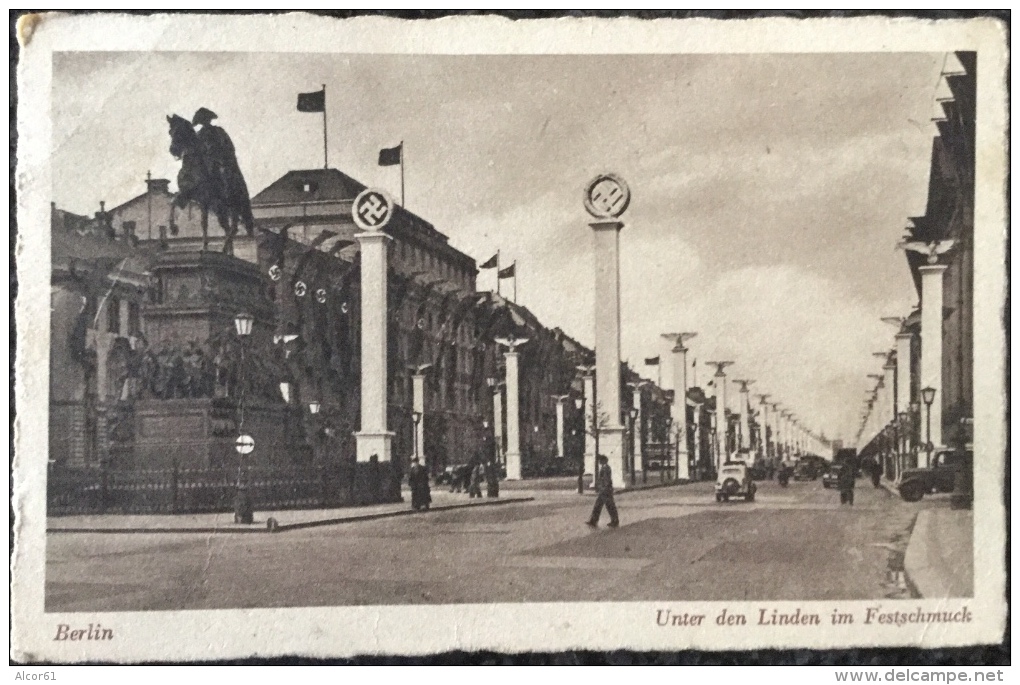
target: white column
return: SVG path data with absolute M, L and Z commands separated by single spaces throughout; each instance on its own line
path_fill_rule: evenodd
M 768 401 L 769 395 L 760 393 L 759 398 L 760 417 L 759 426 L 759 442 L 761 458 L 768 464 L 770 457 L 768 446 L 768 432 L 769 422 Z
M 739 445 L 741 449 L 746 449 L 750 447 L 749 400 L 749 386 L 754 382 L 750 380 L 734 380 L 739 385 L 740 401 L 739 411 L 740 413 L 740 436 Z
M 493 388 L 493 419 L 495 450 L 495 455 L 498 461 L 502 462 L 503 452 L 503 437 L 504 433 L 502 401 L 503 384 L 497 382 Z
M 355 234 L 360 243 L 361 259 L 360 271 L 361 297 L 361 429 L 356 435 L 356 458 L 358 462 L 368 462 L 374 454 L 380 463 L 390 462 L 392 436 L 387 427 L 387 303 L 387 253 L 389 236 L 380 231 L 363 231 Z
M 556 429 L 557 451 L 557 457 L 562 459 L 565 455 L 564 442 L 564 402 L 570 396 L 556 396 Z
M 594 376 L 591 372 L 587 372 L 583 377 L 584 414 L 583 418 L 584 432 L 584 462 L 585 474 L 595 475 L 596 453 L 596 442 L 594 433 L 597 429 L 597 425 L 593 421 L 595 406 L 595 399 Z
M 700 468 L 702 455 L 701 452 L 701 422 L 702 404 L 698 403 L 694 405 L 693 422 L 695 427 L 694 438 L 694 461 L 697 467 Z M 690 479 L 690 473 L 688 473 L 688 479 Z
M 507 480 L 521 480 L 521 463 L 519 419 L 519 371 L 518 367 L 519 355 L 515 350 L 504 352 L 506 369 L 507 413 L 507 422 L 506 429 L 507 443 L 506 464 Z
M 680 335 L 676 345 L 672 350 L 674 355 L 673 374 L 674 400 L 672 408 L 673 423 L 678 442 L 677 455 L 677 478 L 681 480 L 690 480 L 689 459 L 687 442 L 687 375 L 686 354 L 688 350 L 683 344 L 685 336 L 689 338 L 694 334 L 684 333 Z
M 920 380 L 921 388 L 930 387 L 936 390 L 934 401 L 930 409 L 930 437 L 926 436 L 936 448 L 942 445 L 942 407 L 943 403 L 942 378 L 943 274 L 947 267 L 939 264 L 929 264 L 919 267 L 921 282 L 921 341 Z M 922 403 L 922 435 L 925 435 L 927 423 L 927 409 Z M 927 455 L 922 449 L 922 459 L 927 460 Z
M 727 452 L 727 429 L 726 406 L 726 377 L 721 369 L 715 374 L 716 400 L 716 430 L 717 448 L 716 463 L 717 471 L 721 468 L 722 464 L 728 460 L 729 456 Z
M 412 405 L 412 411 L 417 412 L 420 417 L 419 421 L 414 425 L 415 435 L 415 457 L 419 458 L 422 466 L 426 466 L 426 460 L 424 456 L 424 426 L 426 419 L 424 408 L 424 385 L 425 377 L 424 373 L 415 373 L 412 377 L 412 388 L 413 392 Z
M 595 331 L 597 414 L 600 420 L 604 417 L 607 425 L 599 429 L 599 452 L 606 457 L 612 470 L 614 487 L 622 488 L 627 487 L 625 463 L 624 436 L 625 428 L 621 425 L 620 378 L 620 286 L 619 263 L 619 233 L 624 224 L 617 221 L 591 222 L 595 246 Z

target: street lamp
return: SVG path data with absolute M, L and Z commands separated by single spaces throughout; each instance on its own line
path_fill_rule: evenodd
M 931 406 L 934 401 L 936 393 L 936 389 L 929 386 L 921 390 L 922 399 L 926 408 L 926 443 L 925 447 L 927 456 L 927 466 L 931 467 L 931 455 L 934 446 L 931 441 Z
M 582 452 L 579 461 L 579 470 L 577 486 L 578 488 L 578 494 L 583 494 L 584 486 L 585 456 L 582 442 Z M 582 424 L 582 432 L 584 429 L 584 410 L 585 400 L 583 396 L 579 396 L 574 399 L 575 407 L 581 416 Z
M 630 422 L 632 439 L 631 444 L 630 469 L 631 473 L 631 486 L 635 485 L 636 481 L 636 464 L 635 439 L 641 439 L 636 434 L 636 421 L 639 414 L 639 411 L 635 406 L 628 411 Z
M 418 411 L 412 411 L 412 417 L 414 426 L 413 435 L 413 443 L 414 447 L 413 451 L 414 457 L 420 460 L 418 440 L 418 427 L 422 419 L 422 412 Z
M 240 339 L 240 356 L 238 414 L 238 437 L 245 435 L 244 426 L 245 361 L 246 339 L 250 336 L 253 326 L 254 318 L 250 313 L 242 312 L 235 315 L 234 324 L 236 333 Z M 253 521 L 253 510 L 251 498 L 243 483 L 243 471 L 245 455 L 241 450 L 239 441 L 238 454 L 238 470 L 234 503 L 234 523 L 251 524 Z
M 244 312 L 237 314 L 234 319 L 234 323 L 236 332 L 239 337 L 244 338 L 251 334 L 254 321 L 254 318 L 251 314 Z
M 899 436 L 898 455 L 896 461 L 896 478 L 903 469 L 903 464 L 907 450 L 908 438 L 908 429 L 910 417 L 908 411 L 901 411 L 898 415 Z

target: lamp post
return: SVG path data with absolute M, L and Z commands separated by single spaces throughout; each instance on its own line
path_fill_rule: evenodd
M 423 416 L 422 412 L 417 410 L 412 412 L 412 418 L 414 426 L 413 435 L 413 452 L 414 458 L 419 459 L 420 464 L 418 432 L 418 428 L 421 422 Z
M 630 428 L 633 439 L 632 443 L 630 463 L 630 478 L 632 487 L 636 484 L 636 469 L 637 441 L 641 439 L 636 429 L 636 423 L 640 412 L 638 408 L 632 407 L 628 412 L 630 420 Z
M 583 494 L 584 488 L 585 460 L 583 450 L 579 462 L 579 469 L 577 486 L 578 490 L 578 494 Z M 585 400 L 583 396 L 581 397 L 576 397 L 574 400 L 575 407 L 581 416 L 582 425 L 582 429 L 584 428 L 585 414 L 584 410 L 585 404 Z
M 911 417 L 910 450 L 912 457 L 910 461 L 910 467 L 917 467 L 916 454 L 920 441 L 920 403 L 917 401 L 913 401 L 909 404 Z
M 931 438 L 931 409 L 935 399 L 936 389 L 929 385 L 921 390 L 922 399 L 926 408 L 926 442 L 925 446 L 926 456 L 926 462 L 925 467 L 930 469 L 932 457 L 933 445 Z
M 246 380 L 245 375 L 245 361 L 246 341 L 252 331 L 254 318 L 250 313 L 242 312 L 236 315 L 234 319 L 235 330 L 240 342 L 240 368 L 238 376 L 239 391 L 238 408 L 238 439 L 237 443 L 238 461 L 238 470 L 234 503 L 234 523 L 251 524 L 253 520 L 253 509 L 250 495 L 247 491 L 243 481 L 245 455 L 251 452 L 253 445 L 249 447 L 243 446 L 241 439 L 245 437 L 244 428 L 244 405 Z
M 898 481 L 899 475 L 903 469 L 903 464 L 907 449 L 908 439 L 907 434 L 909 423 L 909 415 L 907 411 L 902 411 L 898 413 L 899 435 L 900 443 L 898 446 L 898 453 L 895 466 L 895 471 L 894 476 Z
M 319 465 L 319 449 L 320 435 L 319 435 L 317 419 L 321 409 L 321 403 L 315 400 L 311 400 L 308 404 L 308 410 L 311 417 L 312 427 L 311 445 L 313 452 L 313 463 Z

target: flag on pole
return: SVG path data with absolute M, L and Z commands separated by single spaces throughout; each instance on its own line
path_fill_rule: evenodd
M 499 270 L 498 275 L 498 279 L 505 279 L 515 277 L 516 273 L 516 261 L 508 267 Z
M 298 93 L 297 110 L 300 112 L 325 112 L 325 89 L 309 93 Z
M 491 257 L 491 258 L 487 260 L 478 267 L 480 269 L 487 269 L 494 268 L 498 266 L 498 260 L 499 254 L 498 252 Z
M 390 166 L 402 164 L 402 148 L 403 144 L 402 141 L 399 145 L 392 148 L 387 148 L 381 149 L 379 153 L 378 164 L 380 166 Z
M 660 362 L 660 356 L 648 358 L 644 358 L 644 364 L 648 366 L 658 366 Z
M 326 87 L 324 83 L 320 91 L 308 93 L 298 93 L 297 109 L 299 112 L 322 113 L 323 129 L 323 146 L 324 162 L 323 169 L 328 168 L 328 140 L 326 106 Z

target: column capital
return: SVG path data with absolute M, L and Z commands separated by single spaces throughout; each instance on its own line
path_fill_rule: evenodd
M 900 340 L 904 339 L 908 340 L 913 338 L 914 334 L 910 332 L 900 332 L 895 335 L 895 339 Z
M 918 267 L 918 271 L 923 275 L 930 274 L 935 275 L 940 274 L 948 268 L 948 265 L 944 264 L 925 264 Z
M 612 220 L 602 220 L 589 223 L 590 228 L 596 232 L 607 231 L 620 231 L 624 226 L 623 222 Z
M 385 242 L 387 240 L 392 240 L 392 237 L 383 231 L 379 230 L 374 230 L 370 231 L 360 231 L 355 233 L 354 237 L 362 243 Z

